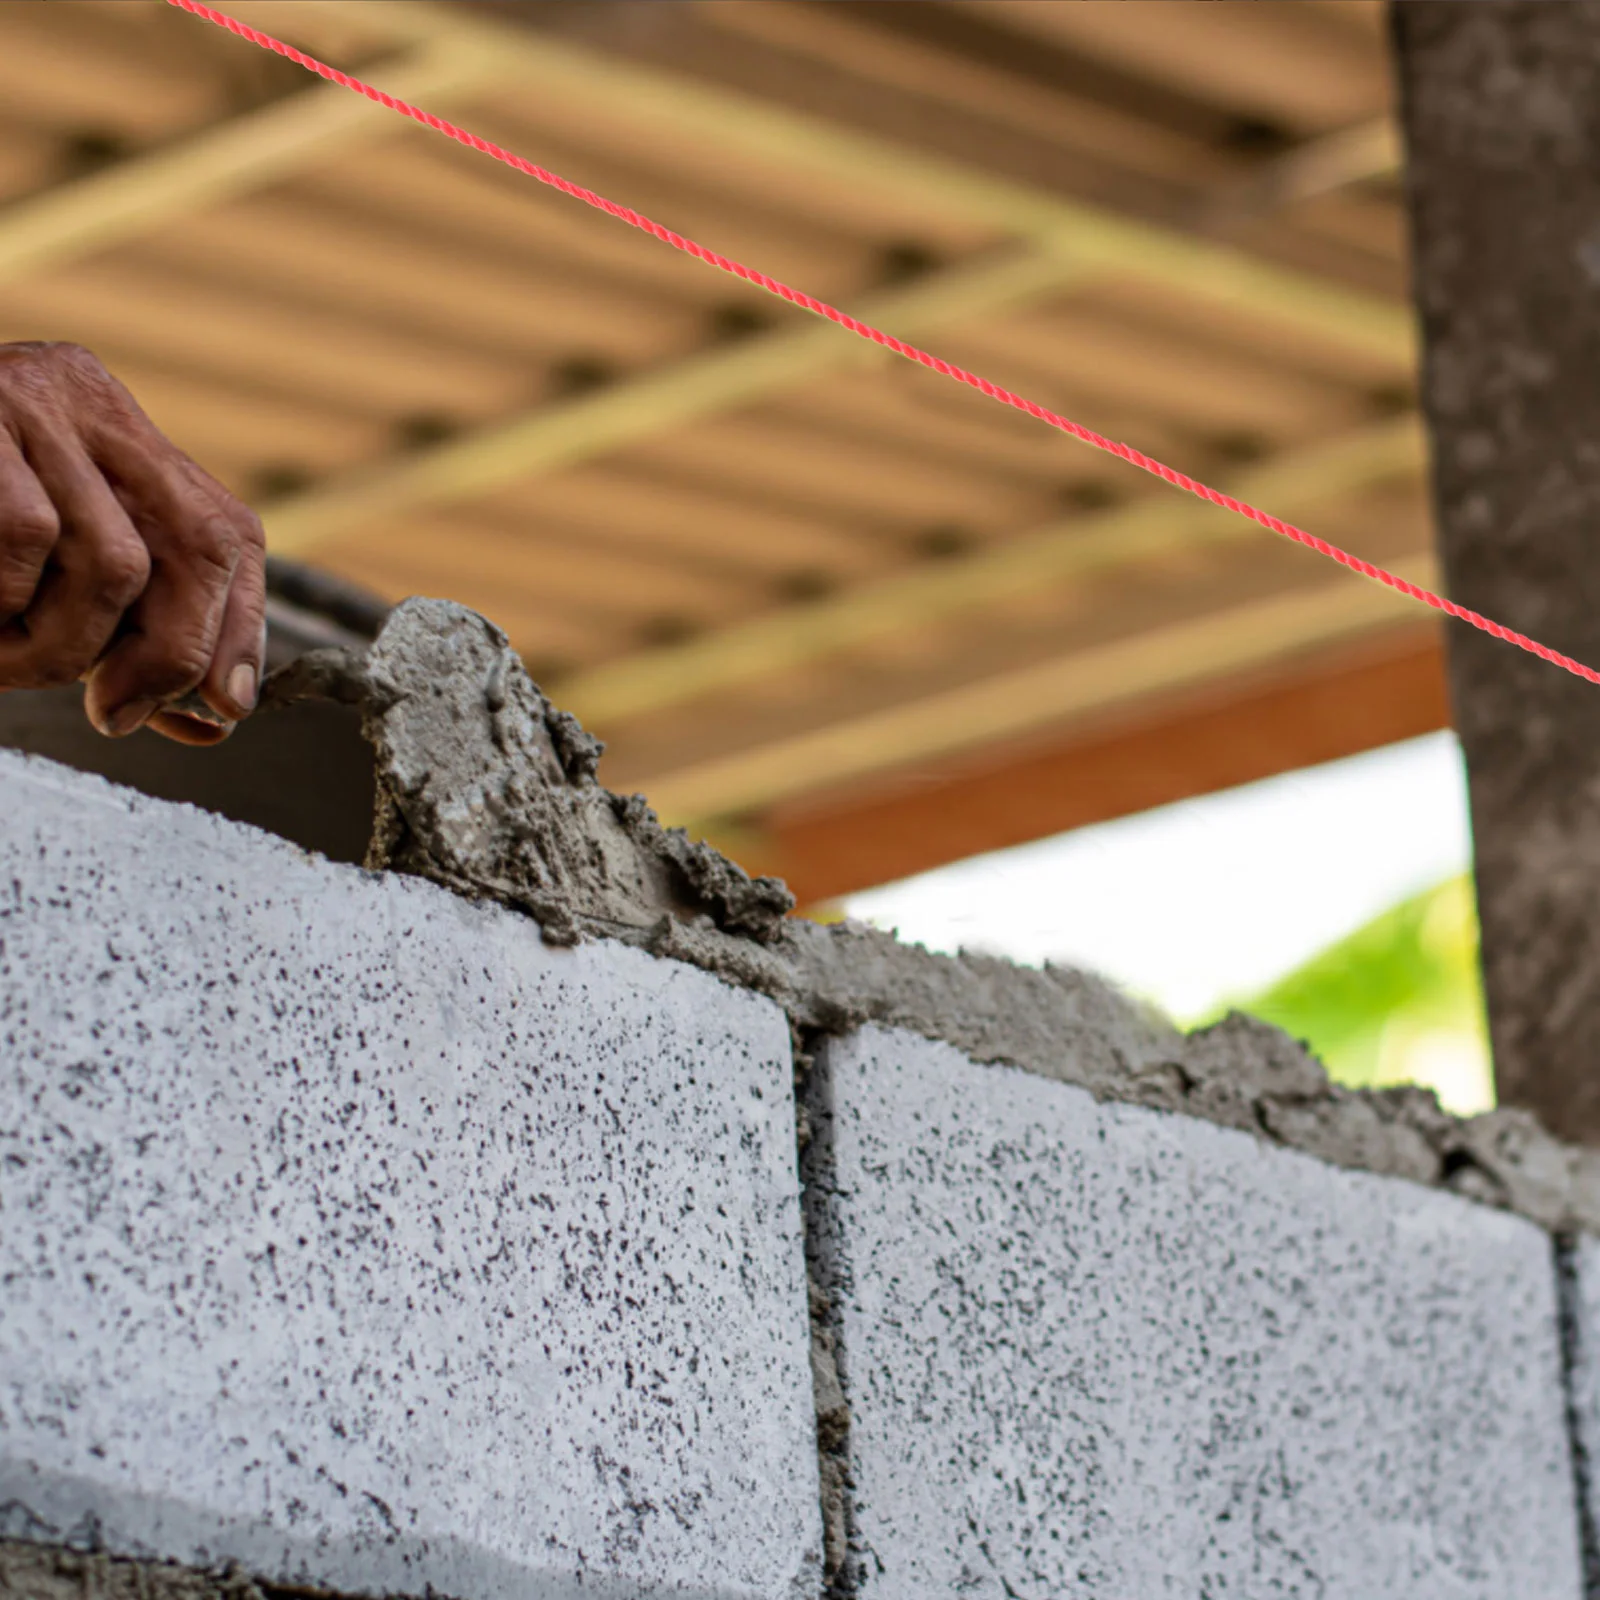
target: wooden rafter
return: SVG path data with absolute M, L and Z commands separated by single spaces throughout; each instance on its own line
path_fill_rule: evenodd
M 1081 651 L 766 744 L 709 759 L 683 769 L 646 774 L 635 782 L 662 815 L 675 821 L 697 821 L 750 811 L 818 789 L 964 749 L 1235 672 L 1392 624 L 1406 615 L 1408 602 L 1374 583 L 1338 573 L 1319 582 Z M 1420 553 L 1391 565 L 1398 574 L 1425 585 L 1436 581 L 1432 555 Z
M 1449 712 L 1438 628 L 1422 620 L 1293 664 L 1287 671 L 1257 672 L 1164 697 L 1133 715 L 1073 728 L 1067 736 L 962 758 L 911 783 L 881 785 L 872 791 L 778 808 L 744 844 L 752 868 L 784 876 L 804 905 L 817 903 L 964 858 L 1355 754 L 1449 726 Z
M 514 27 L 421 0 L 388 0 L 378 15 L 395 40 L 417 48 L 440 38 L 479 41 L 545 101 L 604 101 L 622 118 L 702 140 L 738 127 L 741 153 L 850 184 L 865 183 L 946 210 L 1024 241 L 1020 255 L 995 266 L 962 267 L 862 310 L 909 333 L 1002 308 L 1074 277 L 1127 273 L 1348 347 L 1404 371 L 1410 361 L 1411 321 L 1403 306 L 1304 273 L 1292 271 L 1180 229 L 1140 221 L 816 116 L 807 116 L 679 72 L 622 58 L 533 28 Z M 585 460 L 686 418 L 747 401 L 828 368 L 858 359 L 845 336 L 784 329 L 735 352 L 713 352 L 581 402 L 538 407 L 387 467 L 335 482 L 273 510 L 268 529 L 275 548 L 298 553 L 400 506 L 465 500 L 515 480 Z M 238 9 L 271 25 L 274 6 L 246 4 Z M 1373 165 L 1372 136 L 1359 139 L 1360 171 Z M 307 12 L 326 8 L 329 0 L 305 0 Z
M 836 118 L 809 114 L 661 63 L 676 57 L 686 63 L 705 51 L 691 7 L 674 7 L 651 27 L 616 31 L 613 51 L 602 52 L 530 25 L 534 14 L 503 5 L 496 14 L 530 19 L 521 31 L 525 82 L 556 98 L 609 104 L 618 116 L 701 139 L 724 139 L 736 127 L 741 154 L 904 201 L 914 200 L 1017 237 L 1064 246 L 1107 272 L 1126 273 L 1363 351 L 1383 361 L 1409 364 L 1415 342 L 1410 311 L 1402 304 L 1273 263 L 1177 226 L 1138 219 L 914 141 L 909 125 L 896 137 Z M 422 28 L 431 9 L 425 0 L 392 0 L 389 10 L 406 12 L 409 27 Z M 580 8 L 574 26 L 601 26 L 611 6 Z M 945 110 L 945 132 L 959 121 Z
M 0 285 L 152 232 L 171 219 L 262 186 L 351 145 L 393 131 L 388 112 L 332 85 L 314 84 L 282 100 L 202 129 L 178 142 L 38 194 L 7 209 L 0 221 Z M 506 60 L 481 38 L 440 33 L 372 71 L 380 85 L 395 95 L 448 105 L 506 75 Z
M 811 318 L 779 316 L 768 330 L 707 347 L 722 323 L 670 256 L 561 202 L 527 204 L 515 184 L 355 97 L 311 84 L 289 97 L 52 191 L 28 193 L 82 156 L 76 128 L 44 105 L 12 168 L 0 272 L 18 328 L 62 327 L 117 356 L 108 303 L 125 308 L 130 382 L 175 394 L 173 428 L 238 484 L 313 487 L 266 509 L 276 549 L 315 552 L 389 586 L 475 597 L 548 657 L 562 699 L 618 737 L 617 761 L 680 817 L 726 816 L 927 769 L 993 742 L 1136 713 L 1194 680 L 1216 687 L 1238 659 L 1226 634 L 1256 627 L 1249 670 L 1302 661 L 1309 641 L 1371 637 L 1390 601 L 1223 599 L 1222 565 L 1261 593 L 1248 547 L 1186 565 L 1188 546 L 1271 537 L 1177 495 L 1038 525 L 1100 479 L 963 403 L 872 372 L 835 414 L 831 373 L 893 359 Z M 836 296 L 864 316 L 1089 418 L 1296 519 L 1331 517 L 1364 486 L 1417 476 L 1417 431 L 1408 420 L 1326 437 L 1402 403 L 1411 371 L 1411 317 L 1399 295 L 1391 190 L 1316 198 L 1393 170 L 1396 151 L 1379 84 L 1246 147 L 1229 141 L 1250 107 L 1145 73 L 1138 48 L 1107 76 L 1095 50 L 1030 42 L 1030 10 L 1009 51 L 978 61 L 940 32 L 960 7 L 871 5 L 456 0 L 231 0 L 235 12 L 727 248 Z M 1096 644 L 1024 669 L 1048 644 L 1031 593 L 1047 608 L 1126 562 L 1140 569 L 1097 582 Z M 239 99 L 227 54 L 247 47 L 213 34 L 199 52 L 201 93 L 147 136 L 164 138 Z M 432 311 L 445 277 L 463 300 L 491 281 L 533 332 L 513 351 L 480 294 L 469 317 Z M 943 264 L 857 304 L 892 245 Z M 337 205 L 343 232 L 312 273 L 299 252 Z M 249 426 L 268 399 L 302 420 L 299 432 Z M 1379 548 L 1421 543 L 1411 505 Z M 107 144 L 148 95 L 131 93 L 108 112 Z M 456 251 L 408 251 L 430 217 Z M 619 363 L 634 375 L 576 394 L 584 361 L 601 381 Z M 286 175 L 300 179 L 255 204 L 227 204 Z M 1292 439 L 1287 453 L 1240 477 L 1229 471 Z M 388 128 L 395 148 L 338 157 Z M 1147 584 L 1165 585 L 1173 606 L 1140 609 Z M 703 699 L 710 718 L 653 717 Z M 210 207 L 159 241 L 139 234 Z M 561 398 L 530 405 L 535 377 Z M 1022 644 L 1001 620 L 1038 624 Z
M 1051 523 L 996 548 L 859 587 L 836 598 L 741 624 L 684 644 L 644 652 L 590 669 L 560 684 L 562 703 L 597 726 L 607 726 L 851 648 L 886 633 L 916 628 L 952 615 L 1198 543 L 1267 537 L 1255 524 L 1187 496 L 1171 492 L 1114 511 Z M 1423 461 L 1422 430 L 1413 418 L 1404 418 L 1291 452 L 1239 479 L 1232 487 L 1241 498 L 1268 504 L 1286 516 L 1388 480 L 1414 475 Z
M 300 552 L 386 513 L 447 505 L 598 457 L 665 429 L 750 403 L 825 373 L 899 359 L 821 320 L 806 317 L 778 330 L 696 356 L 573 401 L 540 406 L 389 466 L 326 485 L 265 514 L 270 544 L 280 553 Z M 964 318 L 1018 308 L 1066 286 L 1088 269 L 1068 251 L 1041 246 L 1007 250 L 930 276 L 903 289 L 882 294 L 856 308 L 857 315 L 913 339 Z

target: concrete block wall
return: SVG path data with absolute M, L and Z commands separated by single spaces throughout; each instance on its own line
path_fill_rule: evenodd
M 1243 1597 L 1600 1600 L 1593 1463 L 1600 1455 L 1600 1175 L 1594 1162 L 1507 1113 L 1458 1125 L 1419 1095 L 1347 1095 L 1285 1037 L 1243 1021 L 1187 1040 L 1089 977 L 930 957 L 866 932 L 784 922 L 780 890 L 694 849 L 594 783 L 592 746 L 538 698 L 482 621 L 411 605 L 361 668 L 379 781 L 379 872 L 335 865 L 266 835 L 35 760 L 0 754 L 0 1596 L 215 1600 L 286 1585 L 350 1595 L 686 1597 Z
M 787 1023 L 773 1002 L 615 943 L 551 950 L 530 920 L 412 880 L 335 866 L 254 831 L 13 755 L 0 769 L 0 1501 L 0 1535 L 208 1566 L 234 1562 L 271 1580 L 365 1594 L 802 1596 L 818 1587 L 818 1503 Z
M 1416 1183 L 1339 1169 L 1239 1131 L 1129 1105 L 1098 1104 L 1083 1090 L 1013 1068 L 976 1065 L 949 1046 L 897 1030 L 869 1028 L 825 1045 L 813 1082 L 808 1181 L 816 1273 L 832 1307 L 834 1341 L 849 1412 L 853 1585 L 862 1596 L 1246 1596 L 1575 1597 L 1582 1591 L 1551 1239 L 1531 1222 Z

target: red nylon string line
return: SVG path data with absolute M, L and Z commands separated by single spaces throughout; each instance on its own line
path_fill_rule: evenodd
M 1125 443 L 1116 441 L 990 381 L 878 329 L 817 298 L 707 248 L 642 215 L 437 116 L 390 95 L 216 9 L 195 0 L 167 0 L 172 5 L 487 156 L 535 180 L 650 235 L 677 250 L 823 318 L 864 339 L 1024 413 L 1081 442 L 1116 457 L 1200 499 L 1244 517 L 1359 574 L 1597 685 L 1599 671 L 1341 548 L 1301 528 L 1170 467 Z

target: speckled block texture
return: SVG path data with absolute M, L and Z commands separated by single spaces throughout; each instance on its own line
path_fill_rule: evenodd
M 848 1403 L 850 1565 L 841 1588 L 877 1600 L 957 1595 L 1007 1600 L 1318 1596 L 1318 1600 L 1576 1600 L 1582 1591 L 1551 1239 L 1528 1221 L 1405 1181 L 1338 1169 L 1232 1129 L 1144 1108 L 1097 1102 L 1080 1089 L 1009 1068 L 975 1065 L 951 1047 L 895 1030 L 869 1028 L 825 1046 L 813 1074 L 808 1182 L 812 1245 Z
M 0 758 L 0 1536 L 211 1566 L 233 1561 L 259 1577 L 356 1593 L 432 1593 L 468 1597 L 794 1597 L 817 1592 L 820 1532 L 788 1028 L 779 1007 L 690 968 L 611 943 L 547 949 L 530 919 L 414 881 L 335 866 L 250 830 L 24 757 Z

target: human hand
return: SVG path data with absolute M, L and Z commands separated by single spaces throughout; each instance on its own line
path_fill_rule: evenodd
M 165 438 L 119 382 L 89 352 L 68 343 L 0 343 L 0 691 L 86 681 L 85 710 L 99 731 L 120 737 L 144 725 L 182 743 L 215 744 L 256 704 L 264 651 L 264 540 L 255 515 Z M 194 692 L 223 721 L 217 725 L 174 709 L 173 703 Z

